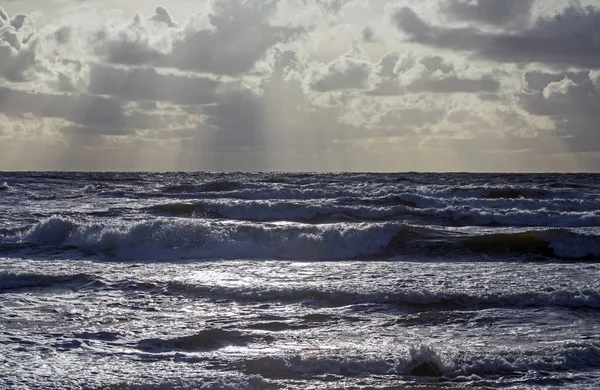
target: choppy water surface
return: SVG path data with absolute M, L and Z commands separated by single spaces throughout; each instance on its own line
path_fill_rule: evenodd
M 116 173 L 2 173 L 0 183 L 0 388 L 131 389 L 140 388 L 260 389 L 267 388 L 592 388 L 600 386 L 600 175 L 362 174 L 173 174 Z

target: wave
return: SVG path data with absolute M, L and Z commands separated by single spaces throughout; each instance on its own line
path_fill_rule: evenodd
M 217 212 L 206 205 L 190 203 L 185 203 L 173 202 L 175 203 L 158 204 L 147 208 L 148 211 L 161 215 L 170 215 L 187 217 L 210 218 L 225 218 L 223 215 Z
M 214 181 L 210 181 L 200 184 L 174 185 L 167 186 L 162 189 L 162 192 L 167 194 L 174 193 L 191 193 L 214 192 L 224 192 L 238 190 L 244 188 L 244 183 L 239 181 L 221 180 L 216 180 Z
M 229 199 L 209 200 L 193 202 L 173 202 L 156 204 L 142 209 L 154 215 L 201 218 L 231 219 L 249 221 L 286 221 L 308 223 L 321 223 L 375 221 L 406 221 L 420 223 L 432 223 L 450 226 L 497 226 L 530 227 L 544 226 L 549 227 L 588 227 L 600 225 L 600 215 L 594 203 L 586 202 L 561 206 L 557 205 L 537 204 L 521 205 L 517 208 L 514 204 L 479 204 L 475 201 L 467 205 L 446 205 L 442 204 L 432 207 L 431 203 L 440 201 L 423 198 L 394 195 L 372 200 L 357 199 L 351 200 L 323 200 L 315 202 L 284 200 L 249 200 Z
M 92 275 L 81 273 L 68 275 L 44 275 L 28 273 L 22 274 L 0 272 L 0 293 L 26 288 L 28 292 L 30 288 L 71 287 L 75 284 L 80 286 L 84 285 L 91 286 L 96 286 L 103 285 L 102 281 Z
M 417 307 L 421 309 L 452 309 L 502 307 L 510 308 L 537 307 L 561 307 L 571 309 L 600 309 L 600 291 L 591 289 L 575 290 L 547 287 L 543 289 L 515 292 L 487 291 L 480 294 L 475 292 L 439 291 L 421 289 L 402 288 L 392 291 L 354 291 L 349 289 L 329 288 L 314 286 L 272 286 L 268 287 L 254 286 L 238 286 L 234 287 L 191 284 L 177 281 L 171 281 L 166 283 L 146 284 L 139 286 L 167 294 L 207 298 L 217 300 L 225 299 L 242 302 L 313 302 L 333 306 L 362 305 L 376 304 L 406 307 Z
M 7 191 L 11 188 L 8 184 L 7 182 L 2 182 L 0 185 L 0 191 Z
M 283 356 L 268 356 L 246 360 L 244 369 L 247 373 L 260 375 L 267 378 L 294 378 L 311 377 L 326 374 L 332 374 L 348 376 L 371 375 L 402 375 L 440 377 L 444 374 L 452 372 L 453 368 L 451 362 L 445 361 L 435 349 L 426 345 L 411 347 L 404 351 L 404 356 L 394 357 L 348 356 L 327 356 L 325 351 L 317 349 L 307 355 Z
M 450 206 L 439 209 L 423 209 L 411 212 L 412 215 L 417 215 L 424 218 L 433 219 L 442 223 L 446 223 L 452 226 L 497 226 L 530 227 L 544 226 L 549 227 L 592 227 L 600 225 L 600 214 L 595 210 L 579 212 L 570 212 L 550 211 L 544 208 L 538 209 L 518 209 L 514 207 L 500 210 L 483 208 L 479 209 L 466 205 L 461 206 Z
M 531 255 L 538 255 L 544 257 L 554 257 L 562 259 L 586 259 L 591 260 L 600 258 L 600 236 L 589 234 L 578 233 L 564 229 L 552 229 L 540 231 L 532 231 L 517 233 L 493 234 L 474 236 L 461 240 L 461 244 L 467 249 L 475 252 L 496 254 L 501 253 L 519 253 Z
M 508 199 L 529 198 L 540 199 L 544 198 L 548 195 L 547 191 L 541 189 L 523 188 L 518 188 L 509 187 L 505 188 L 496 188 L 488 190 L 483 194 L 481 196 L 482 198 L 487 199 Z
M 84 223 L 60 217 L 52 217 L 38 223 L 17 238 L 8 237 L 0 248 L 4 252 L 35 245 L 37 250 L 79 250 L 89 254 L 106 255 L 126 259 L 150 260 L 203 259 L 237 259 L 331 260 L 385 258 L 401 255 L 424 256 L 443 256 L 447 258 L 465 258 L 472 254 L 485 254 L 500 259 L 506 258 L 582 260 L 600 259 L 600 236 L 563 229 L 538 230 L 491 234 L 472 234 L 407 225 L 393 222 L 383 223 L 336 223 L 313 225 L 288 222 L 260 223 L 219 220 L 176 218 L 156 218 L 152 220 L 137 222 L 120 221 L 113 223 Z
M 564 372 L 575 369 L 600 369 L 600 345 L 594 342 L 584 343 L 567 342 L 562 344 L 528 350 L 523 349 L 507 349 L 480 355 L 447 349 L 443 349 L 428 345 L 413 346 L 397 352 L 395 356 L 384 356 L 380 357 L 367 355 L 356 356 L 338 355 L 327 355 L 327 351 L 318 349 L 306 355 L 282 356 L 267 356 L 248 360 L 245 364 L 246 372 L 260 375 L 267 378 L 308 378 L 326 374 L 333 374 L 349 376 L 374 375 L 393 375 L 427 377 L 444 377 L 448 379 L 469 378 L 476 381 L 486 377 L 501 375 L 511 375 L 518 381 L 528 373 Z M 537 381 L 541 378 L 532 378 Z
M 368 256 L 382 252 L 397 229 L 396 225 L 374 224 L 339 224 L 321 225 L 236 223 L 229 221 L 214 221 L 179 219 L 161 219 L 132 223 L 121 222 L 116 224 L 92 224 L 78 223 L 68 219 L 54 217 L 40 222 L 23 235 L 22 240 L 28 243 L 45 246 L 76 248 L 94 253 L 104 253 L 129 258 L 156 260 L 156 259 L 193 258 L 203 259 L 210 258 L 225 259 L 242 258 L 265 259 L 292 259 L 315 260 L 344 259 Z
M 213 350 L 221 348 L 230 345 L 242 346 L 254 341 L 259 337 L 232 330 L 226 330 L 215 328 L 213 329 L 206 329 L 192 335 L 168 339 L 157 338 L 145 339 L 138 342 L 136 348 L 148 352 L 183 351 L 187 352 Z
M 126 381 L 118 384 L 111 383 L 103 387 L 97 387 L 99 388 L 115 390 L 163 390 L 168 389 L 193 390 L 263 390 L 268 387 L 261 376 L 247 376 L 243 378 L 235 376 L 228 377 L 226 373 L 220 372 L 220 377 L 216 378 L 207 378 L 195 379 L 190 377 L 171 379 L 163 379 L 157 384 L 155 378 L 148 378 L 144 380 L 137 378 L 130 382 Z M 83 387 L 87 389 L 92 387 Z
M 181 202 L 165 203 L 151 206 L 146 209 L 152 213 L 160 215 L 170 215 L 182 217 L 211 218 L 221 218 L 250 221 L 289 221 L 309 223 L 326 223 L 350 221 L 369 221 L 390 219 L 398 215 L 399 211 L 391 208 L 382 208 L 366 206 L 347 206 L 339 205 L 329 202 L 323 202 L 316 204 L 310 204 L 299 202 L 250 201 L 228 200 L 226 201 L 213 201 L 189 203 Z
M 399 232 L 392 240 L 386 248 L 388 253 L 425 253 L 441 255 L 455 255 L 472 253 L 503 257 L 517 256 L 532 259 L 553 258 L 567 260 L 591 260 L 600 258 L 600 236 L 576 232 L 566 229 L 553 229 L 503 233 L 481 234 L 465 234 L 449 231 L 443 231 L 427 228 L 410 226 Z
M 130 279 L 108 281 L 93 275 L 81 273 L 77 274 L 51 275 L 20 273 L 0 273 L 0 293 L 22 289 L 29 292 L 31 288 L 99 288 L 123 291 L 144 291 L 164 295 L 208 299 L 216 301 L 228 300 L 238 302 L 311 302 L 329 306 L 366 305 L 376 304 L 418 308 L 422 310 L 439 309 L 491 308 L 557 307 L 571 309 L 600 309 L 600 291 L 593 289 L 566 289 L 560 286 L 528 289 L 524 291 L 512 292 L 487 290 L 483 292 L 473 291 L 437 290 L 410 288 L 358 291 L 348 287 L 332 286 L 328 287 L 305 285 L 272 286 L 240 285 L 233 286 L 197 284 L 175 280 L 165 281 L 141 281 Z M 329 317 L 320 314 L 316 317 L 305 318 L 310 322 L 327 321 Z M 398 317 L 398 323 L 417 321 L 414 317 Z
M 191 200 L 154 204 L 144 209 L 153 214 L 198 217 L 227 218 L 254 221 L 292 221 L 312 223 L 343 221 L 405 220 L 454 226 L 519 226 L 576 227 L 599 226 L 600 216 L 595 199 L 581 198 L 550 198 L 546 199 L 518 198 L 513 199 L 472 197 L 464 198 L 434 196 L 426 193 L 377 191 L 371 196 L 365 197 L 363 192 L 352 197 L 340 189 L 327 193 L 322 189 L 288 189 L 283 192 L 297 192 L 294 196 L 284 197 L 280 190 L 263 189 L 245 190 L 254 196 L 247 199 L 238 193 L 204 195 L 202 200 Z

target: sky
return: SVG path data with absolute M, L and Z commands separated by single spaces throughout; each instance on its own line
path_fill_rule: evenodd
M 600 0 L 182 0 L 156 1 L 136 0 L 5 0 L 0 7 L 0 170 L 305 171 L 481 171 L 495 172 L 600 171 Z

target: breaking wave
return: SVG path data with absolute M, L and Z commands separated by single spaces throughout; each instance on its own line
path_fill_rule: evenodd
M 522 377 L 537 371 L 543 379 L 543 372 L 554 371 L 562 371 L 600 368 L 600 345 L 594 342 L 584 343 L 571 342 L 545 347 L 535 350 L 507 349 L 480 355 L 463 354 L 459 351 L 443 350 L 427 345 L 409 348 L 399 356 L 361 356 L 327 355 L 325 351 L 315 350 L 313 354 L 288 356 L 267 356 L 247 361 L 245 367 L 247 372 L 269 378 L 294 377 L 310 377 L 326 374 L 334 374 L 350 376 L 365 375 L 394 375 L 428 377 L 444 377 L 450 379 L 468 378 L 476 380 L 495 375 L 514 375 Z M 531 378 L 536 381 L 541 378 Z
M 600 236 L 564 229 L 550 229 L 487 234 L 470 234 L 453 231 L 414 226 L 394 222 L 380 223 L 334 223 L 315 225 L 287 222 L 261 223 L 179 218 L 157 218 L 147 221 L 88 224 L 53 216 L 38 223 L 17 237 L 5 237 L 7 248 L 0 247 L 2 251 L 15 250 L 15 246 L 36 246 L 38 250 L 45 248 L 55 250 L 79 250 L 89 254 L 117 255 L 127 259 L 151 260 L 202 259 L 236 259 L 332 260 L 378 258 L 386 258 L 402 255 L 459 257 L 471 254 L 487 254 L 497 259 L 518 257 L 533 260 L 548 258 L 570 260 L 594 260 L 600 258 Z

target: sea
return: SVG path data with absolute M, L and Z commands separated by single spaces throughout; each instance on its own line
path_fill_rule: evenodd
M 600 174 L 358 173 L 114 173 L 0 172 L 0 389 L 535 389 L 600 389 Z

